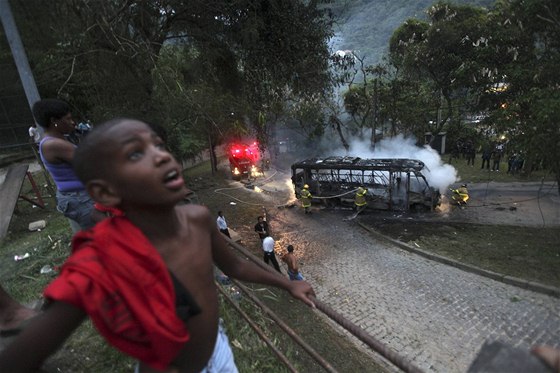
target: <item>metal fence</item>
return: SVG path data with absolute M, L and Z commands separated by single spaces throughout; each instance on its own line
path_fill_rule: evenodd
M 0 155 L 4 156 L 16 153 L 25 152 L 31 152 L 31 144 L 29 141 L 29 136 L 28 131 L 29 125 L 20 125 L 13 127 L 0 127 Z

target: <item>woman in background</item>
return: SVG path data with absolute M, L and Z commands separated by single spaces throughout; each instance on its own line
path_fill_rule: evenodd
M 67 217 L 74 232 L 84 229 L 91 228 L 94 224 L 92 213 L 94 202 L 89 196 L 84 186 L 73 171 L 72 162 L 76 145 L 67 140 L 65 135 L 68 135 L 74 131 L 75 126 L 69 106 L 66 102 L 56 99 L 43 99 L 34 104 L 32 110 L 36 121 L 44 130 L 44 136 L 39 145 L 39 153 L 46 168 L 52 177 L 57 187 L 56 197 L 57 201 L 57 209 Z

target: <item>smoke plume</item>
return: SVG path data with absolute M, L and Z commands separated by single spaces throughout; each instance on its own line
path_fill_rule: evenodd
M 457 171 L 453 166 L 444 163 L 437 151 L 428 146 L 420 147 L 416 146 L 414 138 L 406 138 L 399 134 L 398 136 L 384 139 L 377 143 L 374 151 L 372 151 L 369 141 L 352 140 L 350 144 L 350 149 L 347 154 L 344 149 L 336 151 L 328 155 L 345 156 L 354 156 L 362 158 L 403 158 L 414 159 L 422 161 L 426 167 L 422 172 L 431 186 L 437 189 L 443 194 L 451 184 L 457 181 Z

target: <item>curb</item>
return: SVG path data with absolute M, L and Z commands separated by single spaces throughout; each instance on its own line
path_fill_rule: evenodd
M 370 233 L 405 250 L 437 262 L 455 267 L 459 269 L 492 279 L 500 282 L 558 298 L 560 298 L 560 288 L 546 285 L 494 272 L 459 262 L 455 260 L 421 250 L 405 243 L 382 234 L 358 221 L 355 221 L 358 225 Z

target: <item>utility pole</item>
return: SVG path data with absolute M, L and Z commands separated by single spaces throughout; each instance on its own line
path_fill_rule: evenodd
M 9 44 L 16 67 L 25 92 L 29 107 L 31 112 L 34 103 L 40 100 L 40 96 L 35 82 L 33 74 L 28 62 L 27 56 L 14 19 L 8 0 L 0 0 L 0 20 L 3 26 L 6 37 Z M 34 149 L 33 151 L 38 163 L 42 168 L 49 192 L 53 195 L 55 190 L 50 179 L 49 174 L 46 170 L 44 165 L 37 152 Z M 42 137 L 44 134 L 43 127 L 36 125 Z
M 15 23 L 11 9 L 8 0 L 0 0 L 0 17 L 5 33 L 6 37 L 11 49 L 12 55 L 22 83 L 30 109 L 34 103 L 40 100 L 39 93 L 31 70 L 28 61 L 17 27 Z M 42 132 L 42 128 L 38 126 L 38 130 Z

